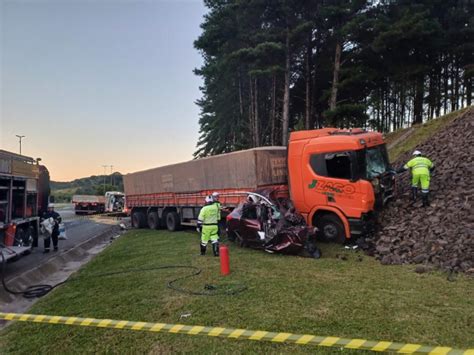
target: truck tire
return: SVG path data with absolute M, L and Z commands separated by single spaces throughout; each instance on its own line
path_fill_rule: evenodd
M 148 221 L 148 225 L 150 229 L 159 229 L 161 222 L 160 224 L 160 219 L 157 212 L 150 212 L 147 219 Z
M 179 216 L 175 211 L 171 211 L 166 214 L 166 225 L 168 230 L 171 231 L 175 231 L 179 230 L 180 226 L 180 220 Z
M 343 224 L 337 216 L 332 214 L 324 215 L 318 219 L 316 225 L 318 229 L 318 239 L 327 242 L 331 242 L 335 243 L 342 244 L 346 241 L 345 233 Z
M 146 225 L 146 217 L 145 213 L 140 211 L 137 211 L 133 213 L 132 218 L 132 226 L 135 228 L 140 229 L 145 227 Z

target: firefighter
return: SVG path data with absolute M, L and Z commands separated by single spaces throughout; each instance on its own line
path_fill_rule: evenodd
M 415 150 L 413 153 L 414 158 L 407 162 L 400 170 L 402 171 L 411 170 L 412 178 L 412 186 L 411 197 L 413 202 L 415 202 L 417 197 L 417 193 L 418 185 L 421 184 L 422 198 L 423 207 L 429 206 L 429 196 L 430 174 L 434 169 L 433 163 L 427 158 L 423 156 L 419 150 Z
M 219 256 L 219 242 L 218 227 L 218 223 L 220 219 L 220 210 L 218 204 L 214 202 L 212 196 L 208 196 L 204 199 L 206 204 L 201 210 L 198 217 L 198 230 L 201 234 L 201 240 L 200 249 L 201 255 L 205 255 L 208 242 L 211 241 L 213 250 L 214 256 Z
M 54 251 L 58 250 L 59 225 L 62 220 L 61 216 L 54 210 L 54 204 L 49 204 L 46 212 L 43 214 L 42 219 L 45 220 L 52 218 L 54 221 L 53 229 L 51 234 L 47 236 L 44 240 L 44 253 L 49 253 L 50 251 L 51 238 L 53 243 Z

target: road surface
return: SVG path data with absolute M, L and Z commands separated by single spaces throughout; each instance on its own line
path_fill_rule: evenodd
M 38 248 L 34 248 L 30 254 L 22 257 L 18 261 L 8 262 L 7 267 L 6 278 L 9 279 L 30 269 L 33 267 L 42 263 L 61 252 L 68 250 L 86 240 L 105 231 L 111 227 L 111 223 L 117 223 L 112 220 L 101 220 L 75 215 L 73 205 L 67 205 L 55 210 L 61 215 L 62 219 L 66 226 L 67 240 L 59 240 L 59 251 L 54 252 L 51 244 L 51 251 L 46 254 L 43 253 L 44 247 L 44 242 L 40 237 Z

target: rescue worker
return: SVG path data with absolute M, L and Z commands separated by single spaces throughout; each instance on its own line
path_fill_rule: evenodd
M 220 196 L 218 192 L 214 192 L 211 194 L 212 200 L 213 198 L 213 203 L 217 205 L 219 211 L 218 228 L 218 235 L 220 239 L 221 234 L 221 230 L 225 228 L 224 227 L 222 223 L 221 206 L 219 199 Z
M 213 203 L 217 204 L 219 208 L 220 211 L 221 208 L 221 204 L 219 200 L 220 195 L 219 194 L 218 192 L 213 192 L 211 196 L 212 196 Z
M 51 235 L 48 235 L 44 240 L 44 253 L 49 253 L 50 251 L 51 238 L 53 243 L 54 251 L 58 250 L 59 225 L 62 220 L 61 216 L 54 210 L 54 204 L 48 204 L 47 212 L 44 213 L 42 217 L 44 221 L 45 220 L 51 218 L 55 221 L 54 222 L 53 229 Z
M 401 168 L 399 172 L 411 169 L 412 179 L 412 184 L 411 197 L 413 202 L 416 202 L 418 186 L 421 183 L 422 199 L 423 207 L 429 206 L 429 195 L 430 177 L 430 173 L 434 170 L 434 166 L 432 162 L 427 158 L 423 156 L 419 150 L 415 150 L 413 153 L 414 158 L 409 161 Z
M 213 250 L 214 256 L 219 256 L 219 242 L 218 227 L 218 223 L 220 219 L 220 212 L 219 205 L 214 202 L 212 196 L 208 196 L 204 199 L 206 204 L 201 210 L 198 217 L 198 230 L 201 234 L 201 238 L 200 251 L 201 255 L 205 255 L 207 247 L 208 242 L 211 241 Z

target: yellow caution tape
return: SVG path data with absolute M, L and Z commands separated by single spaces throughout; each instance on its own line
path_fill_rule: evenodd
M 0 319 L 12 321 L 18 321 L 42 323 L 70 325 L 133 330 L 138 331 L 162 332 L 191 335 L 202 335 L 235 339 L 244 339 L 258 341 L 266 341 L 307 345 L 376 351 L 383 352 L 393 352 L 405 354 L 422 354 L 439 355 L 452 354 L 474 355 L 474 348 L 465 350 L 439 346 L 427 346 L 416 344 L 397 343 L 386 341 L 373 341 L 362 339 L 350 339 L 303 334 L 281 333 L 258 330 L 252 330 L 229 328 L 158 323 L 138 322 L 119 320 L 56 316 L 12 313 L 0 313 Z

